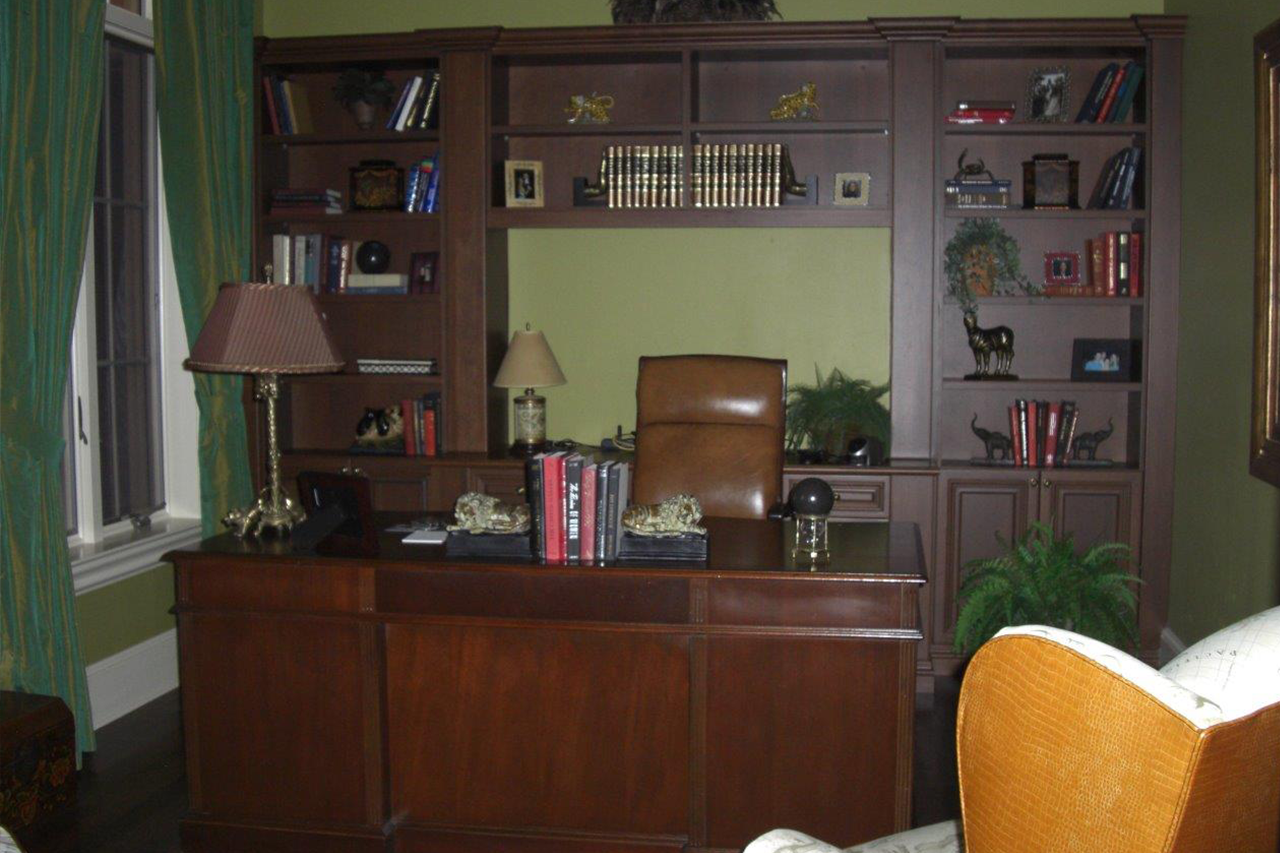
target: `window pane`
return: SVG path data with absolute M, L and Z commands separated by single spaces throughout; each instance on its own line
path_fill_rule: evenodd
M 74 455 L 76 451 L 77 421 L 75 415 L 75 402 L 71 377 L 71 368 L 69 364 L 64 400 L 63 425 L 64 447 L 61 470 L 61 474 L 64 502 L 64 515 L 67 535 L 71 536 L 78 532 L 78 524 L 76 494 L 77 485 L 75 474 Z
M 109 0 L 110 5 L 116 6 L 137 14 L 142 14 L 142 0 Z

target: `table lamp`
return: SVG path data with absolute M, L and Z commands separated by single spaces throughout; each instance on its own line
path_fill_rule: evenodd
M 305 517 L 301 508 L 281 491 L 276 411 L 280 374 L 307 374 L 339 372 L 345 365 L 332 340 L 324 316 L 310 290 L 300 286 L 265 283 L 229 283 L 223 285 L 184 366 L 191 371 L 255 375 L 255 399 L 266 402 L 268 483 L 251 507 L 231 511 L 223 521 L 238 536 L 257 535 L 270 528 L 285 534 Z
M 515 438 L 511 450 L 514 455 L 531 455 L 542 449 L 546 441 L 546 417 L 545 398 L 534 393 L 535 388 L 563 385 L 567 381 L 542 332 L 533 331 L 527 323 L 525 330 L 514 332 L 508 349 L 494 381 L 494 386 L 501 388 L 523 388 L 525 393 L 516 398 L 514 413 Z

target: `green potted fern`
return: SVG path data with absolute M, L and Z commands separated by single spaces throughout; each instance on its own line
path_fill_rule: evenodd
M 788 450 L 799 453 L 803 461 L 821 461 L 844 454 L 849 438 L 860 436 L 878 439 L 887 449 L 890 430 L 890 414 L 880 399 L 890 390 L 888 384 L 876 385 L 866 380 L 851 378 L 835 367 L 825 379 L 815 364 L 815 384 L 791 386 L 788 391 L 786 442 Z
M 1006 626 L 1041 624 L 1067 629 L 1123 649 L 1132 648 L 1136 642 L 1136 595 L 1133 586 L 1140 581 L 1122 565 L 1130 558 L 1130 549 L 1122 543 L 1099 543 L 1078 554 L 1072 535 L 1057 537 L 1048 525 L 1037 522 L 1001 556 L 968 562 L 957 596 L 961 603 L 953 644 L 957 652 L 972 652 Z

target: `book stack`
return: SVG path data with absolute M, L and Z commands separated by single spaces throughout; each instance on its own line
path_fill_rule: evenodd
M 351 271 L 347 273 L 345 285 L 340 292 L 349 295 L 404 295 L 409 293 L 408 275 L 396 273 L 382 273 L 370 274 Z
M 794 176 L 787 145 L 775 143 L 748 144 L 695 144 L 692 148 L 693 167 L 691 174 L 693 205 L 697 207 L 718 208 L 746 208 L 777 207 Z
M 955 109 L 945 117 L 946 122 L 953 124 L 1007 124 L 1013 120 L 1016 110 L 1016 103 L 1012 101 L 990 100 L 962 100 L 957 102 Z
M 610 145 L 603 152 L 602 176 L 607 186 L 608 208 L 633 208 L 678 207 L 684 205 L 684 155 L 682 147 L 675 145 Z
M 1068 454 L 1078 421 L 1078 410 L 1074 401 L 1055 402 L 1018 399 L 1009 408 L 1013 455 L 1012 464 L 1017 467 L 1049 468 L 1066 466 Z
M 1138 297 L 1143 295 L 1144 283 L 1143 234 L 1139 232 L 1113 231 L 1105 232 L 1086 242 L 1089 265 L 1089 286 L 1085 288 L 1075 288 L 1081 295 L 1109 297 Z
M 356 363 L 357 373 L 368 374 L 398 374 L 439 375 L 438 360 L 433 358 L 417 360 L 357 358 Z
M 342 196 L 339 191 L 332 189 L 286 187 L 272 190 L 269 213 L 273 216 L 309 216 L 323 214 L 340 214 L 344 212 L 341 202 Z
M 395 108 L 386 124 L 386 129 L 402 132 L 409 130 L 429 128 L 435 115 L 435 109 L 438 98 L 440 85 L 440 72 L 430 73 L 429 79 L 418 74 L 405 83 Z
M 275 282 L 309 287 L 315 293 L 342 294 L 387 295 L 430 292 L 431 282 L 414 280 L 411 285 L 408 275 L 397 273 L 363 274 L 354 268 L 353 262 L 361 242 L 336 235 L 317 233 L 272 235 L 272 277 Z
M 442 406 L 442 392 L 430 391 L 418 399 L 402 399 L 401 406 L 405 456 L 439 457 L 444 454 Z
M 946 180 L 944 193 L 945 207 L 955 209 L 1004 209 L 1010 207 L 1012 196 L 1012 180 L 978 179 L 961 178 Z
M 1101 172 L 1099 179 L 1089 203 L 1090 209 L 1128 209 L 1133 199 L 1135 182 L 1140 171 L 1143 157 L 1142 147 L 1132 146 L 1120 150 L 1110 157 Z
M 1115 62 L 1107 64 L 1096 76 L 1076 118 L 1076 123 L 1121 123 L 1128 120 L 1143 77 L 1144 66 L 1134 61 L 1127 61 L 1123 66 Z
M 432 213 L 438 210 L 439 187 L 441 176 L 441 159 L 438 152 L 425 158 L 410 166 L 405 185 L 405 196 L 403 208 L 405 212 L 423 212 Z
M 263 101 L 269 125 L 273 134 L 284 135 L 315 132 L 306 87 L 294 85 L 288 80 L 278 75 L 265 75 L 263 79 L 264 96 Z
M 597 462 L 592 458 L 569 450 L 539 454 L 528 461 L 526 468 L 526 489 L 532 516 L 533 554 L 547 562 L 572 564 L 616 560 L 621 532 L 621 517 L 629 502 L 631 471 L 628 462 Z

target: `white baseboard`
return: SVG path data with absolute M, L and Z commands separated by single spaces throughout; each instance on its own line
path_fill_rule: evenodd
M 88 666 L 86 672 L 93 723 L 96 730 L 170 691 L 178 687 L 176 628 L 165 632 Z
M 1161 666 L 1186 649 L 1186 645 L 1170 627 L 1166 626 L 1161 633 L 1159 653 L 1159 659 Z

